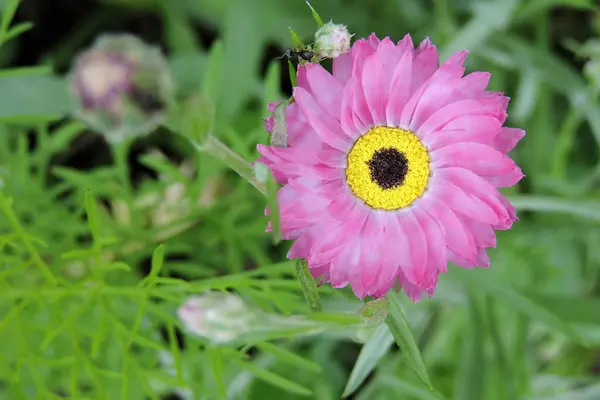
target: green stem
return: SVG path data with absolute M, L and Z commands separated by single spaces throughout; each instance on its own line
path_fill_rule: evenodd
M 318 290 L 316 283 L 309 270 L 306 261 L 303 259 L 298 259 L 296 263 L 296 268 L 298 281 L 299 281 L 304 295 L 312 312 L 321 312 L 322 308 L 319 295 Z
M 266 185 L 258 180 L 253 169 L 252 165 L 241 157 L 213 135 L 208 135 L 202 144 L 200 144 L 192 140 L 192 144 L 198 151 L 205 152 L 222 161 L 230 168 L 253 185 L 258 190 L 265 196 L 267 193 Z
M 11 202 L 0 192 L 0 208 L 5 215 L 15 231 L 21 238 L 33 261 L 38 267 L 45 278 L 51 285 L 56 285 L 57 281 L 54 275 L 48 266 L 43 260 L 27 234 L 24 230 L 11 206 Z

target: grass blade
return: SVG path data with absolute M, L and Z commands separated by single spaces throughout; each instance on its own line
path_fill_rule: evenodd
M 390 302 L 389 313 L 386 319 L 386 322 L 396 342 L 401 350 L 404 354 L 410 366 L 421 380 L 427 385 L 429 389 L 433 391 L 433 387 L 421 354 L 410 327 L 401 309 L 399 295 L 391 290 L 387 296 Z
M 379 361 L 387 352 L 394 341 L 394 338 L 386 324 L 380 324 L 362 348 L 356 361 L 344 390 L 342 397 L 346 397 L 352 394 L 364 381 L 367 377 L 374 369 Z

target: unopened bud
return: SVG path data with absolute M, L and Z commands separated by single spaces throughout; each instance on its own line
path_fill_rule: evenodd
M 351 39 L 353 35 L 349 33 L 345 25 L 335 24 L 332 22 L 328 22 L 321 27 L 315 34 L 314 50 L 317 56 L 323 58 L 333 58 L 337 57 L 350 49 Z
M 120 141 L 128 136 L 150 132 L 164 121 L 167 107 L 172 95 L 172 81 L 165 58 L 157 47 L 149 46 L 133 35 L 125 34 L 112 34 L 100 36 L 91 48 L 78 56 L 70 76 L 70 85 L 75 100 L 76 114 L 93 129 L 106 135 L 110 141 Z
M 179 317 L 190 332 L 203 337 L 214 343 L 228 343 L 247 333 L 254 323 L 256 314 L 239 296 L 230 293 L 214 292 L 208 292 L 201 295 L 188 298 L 184 304 L 178 309 L 177 313 Z

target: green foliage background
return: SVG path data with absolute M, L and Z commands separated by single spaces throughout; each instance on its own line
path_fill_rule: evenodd
M 414 305 L 402 296 L 394 301 L 389 314 L 398 323 L 362 330 L 353 317 L 362 304 L 348 291 L 319 287 L 324 312 L 311 314 L 297 278 L 294 263 L 284 259 L 289 243 L 276 244 L 265 231 L 264 196 L 208 153 L 197 152 L 188 139 L 200 140 L 209 131 L 249 161 L 257 157 L 255 145 L 269 140 L 262 126 L 267 102 L 284 99 L 289 91 L 286 61 L 277 59 L 291 43 L 288 26 L 309 41 L 316 28 L 309 10 L 301 0 L 105 0 L 89 10 L 59 41 L 35 56 L 38 65 L 15 66 L 28 34 L 44 35 L 43 26 L 27 25 L 34 1 L 24 1 L 13 22 L 16 1 L 0 0 L 0 211 L 0 399 L 156 399 L 160 398 L 205 399 L 338 399 L 344 393 L 357 399 L 540 399 L 600 399 L 600 206 L 598 148 L 600 141 L 600 51 L 597 39 L 600 15 L 591 0 L 313 0 L 313 5 L 324 19 L 344 23 L 360 38 L 372 32 L 398 40 L 409 31 L 417 42 L 430 35 L 445 60 L 455 50 L 469 49 L 468 69 L 492 71 L 492 88 L 510 95 L 509 124 L 526 129 L 527 135 L 513 154 L 527 176 L 518 187 L 506 192 L 519 210 L 520 220 L 511 231 L 498 234 L 498 248 L 491 252 L 492 269 L 468 271 L 450 267 L 434 297 Z M 143 138 L 112 146 L 68 115 L 71 109 L 63 76 L 76 55 L 105 31 L 128 30 L 132 18 L 146 19 L 151 29 L 135 31 L 150 43 L 162 45 L 169 58 L 180 107 L 172 113 L 168 126 Z M 186 297 L 209 289 L 231 290 L 270 315 L 302 315 L 310 321 L 309 327 L 260 325 L 261 333 L 243 343 L 215 346 L 185 331 L 175 312 Z M 402 310 L 408 320 L 435 391 L 429 391 L 410 367 L 421 357 L 407 346 L 398 351 L 391 333 L 402 337 Z

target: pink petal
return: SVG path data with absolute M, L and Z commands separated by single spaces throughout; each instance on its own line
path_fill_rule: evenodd
M 354 95 L 355 79 L 351 78 L 346 85 L 343 92 L 342 97 L 341 124 L 342 129 L 346 135 L 354 141 L 356 139 L 360 136 L 360 132 L 365 128 L 362 124 L 358 125 L 355 124 L 354 103 Z
M 385 112 L 387 96 L 387 88 L 384 81 L 384 68 L 379 58 L 379 54 L 378 52 L 371 55 L 365 62 L 362 77 L 362 87 L 366 102 L 369 108 L 372 120 L 375 125 L 381 125 L 385 124 Z
M 461 83 L 455 96 L 459 99 L 463 99 L 476 98 L 481 96 L 490 82 L 491 74 L 487 72 L 474 72 L 465 76 L 461 79 Z
M 525 135 L 525 131 L 521 129 L 505 127 L 502 127 L 498 135 L 494 139 L 492 146 L 501 152 L 506 154 L 513 149 L 516 145 Z
M 428 263 L 427 259 L 428 255 L 427 239 L 416 217 L 410 209 L 406 209 L 400 216 L 400 226 L 404 237 L 407 241 L 407 245 L 409 252 L 408 257 L 404 256 L 399 260 L 400 265 L 408 280 L 415 285 L 425 290 L 433 286 L 435 282 L 435 277 L 432 271 L 428 270 Z
M 434 73 L 439 68 L 439 59 L 436 47 L 432 43 L 429 38 L 427 38 L 421 42 L 416 50 L 413 65 L 413 72 L 411 88 L 411 93 L 415 93 Z
M 481 200 L 466 193 L 459 187 L 447 181 L 439 180 L 435 183 L 435 196 L 441 201 L 445 202 L 450 208 L 456 212 L 482 222 L 494 225 L 498 224 L 499 220 L 497 214 L 485 203 Z
M 402 288 L 408 297 L 415 303 L 419 302 L 421 300 L 424 290 L 415 285 L 409 281 L 401 270 L 399 272 L 399 278 Z
M 319 64 L 310 63 L 298 67 L 298 86 L 302 87 L 312 94 L 319 106 L 337 120 L 340 121 L 341 105 L 341 98 L 343 87 L 332 75 Z
M 396 66 L 393 74 L 390 93 L 386 110 L 386 118 L 388 126 L 400 126 L 402 113 L 403 110 L 410 97 L 410 92 L 412 71 L 413 59 L 412 47 L 409 47 Z
M 480 222 L 464 216 L 460 216 L 462 222 L 464 226 L 468 229 L 472 236 L 478 248 L 483 247 L 496 247 L 496 236 L 493 228 L 488 224 Z
M 507 187 L 511 187 L 515 185 L 525 176 L 519 167 L 515 166 L 513 170 L 506 174 L 493 176 L 483 175 L 481 176 L 485 179 L 496 188 Z
M 496 196 L 497 192 L 496 188 L 481 177 L 474 173 L 468 170 L 460 168 L 445 168 L 436 172 L 440 178 L 452 183 L 471 195 L 476 197 L 482 201 L 495 212 L 499 220 L 499 226 L 505 227 L 510 226 L 512 222 L 507 210 L 502 203 Z
M 424 141 L 428 141 L 428 137 L 433 131 L 442 130 L 453 121 L 459 119 L 464 119 L 468 117 L 483 115 L 484 116 L 491 116 L 499 121 L 499 126 L 502 124 L 500 121 L 504 118 L 502 110 L 496 105 L 494 100 L 484 99 L 468 99 L 452 103 L 441 108 L 433 112 L 429 118 L 419 127 L 415 126 L 413 128 L 418 129 L 418 134 Z M 455 124 L 448 129 L 457 129 Z
M 464 51 L 455 54 L 441 66 L 427 82 L 422 86 L 423 90 L 420 96 L 414 96 L 416 101 L 414 110 L 410 119 L 404 119 L 405 115 L 403 113 L 403 122 L 407 123 L 410 129 L 414 132 L 418 131 L 420 126 L 426 121 L 435 113 L 451 101 L 456 99 L 454 95 L 461 82 L 461 78 L 465 70 L 463 64 L 467 56 L 468 52 Z
M 509 173 L 514 170 L 515 166 L 514 161 L 505 155 L 489 146 L 477 143 L 456 143 L 431 152 L 430 154 L 432 166 L 436 168 L 449 167 L 459 167 L 468 169 L 480 175 L 501 175 Z
M 338 80 L 341 84 L 345 84 L 350 78 L 352 74 L 353 64 L 352 50 L 347 52 L 346 52 L 337 57 L 333 59 L 332 68 L 332 73 L 334 78 Z
M 406 34 L 397 44 L 397 48 L 399 52 L 399 53 L 398 57 L 402 57 L 406 52 L 410 52 L 412 56 L 413 53 L 414 55 L 414 45 L 411 37 L 410 34 Z
M 345 152 L 351 144 L 348 140 L 348 137 L 344 134 L 338 121 L 327 114 L 317 104 L 314 98 L 304 88 L 296 87 L 294 90 L 294 98 L 307 121 L 313 128 L 317 134 L 324 142 L 337 149 Z
M 446 245 L 444 232 L 438 223 L 438 220 L 431 217 L 423 210 L 415 208 L 413 212 L 425 236 L 427 243 L 427 248 L 428 252 L 427 259 L 427 269 L 429 273 L 434 275 L 440 272 L 446 272 L 447 268 Z
M 461 221 L 452 210 L 452 209 L 441 200 L 436 199 L 432 197 L 430 204 L 427 208 L 427 212 L 438 221 L 439 225 L 444 229 L 444 240 L 448 248 L 451 249 L 466 259 L 475 260 L 476 252 L 476 245 L 472 237 L 466 230 Z
M 409 127 L 412 131 L 416 131 L 415 126 L 419 126 L 427 116 L 426 111 L 430 109 L 422 111 L 421 102 L 422 100 L 425 107 L 431 99 L 437 96 L 444 96 L 443 91 L 437 89 L 447 86 L 450 81 L 460 78 L 464 71 L 462 64 L 467 53 L 461 52 L 454 55 L 439 68 L 435 72 L 429 79 L 414 92 L 403 110 L 401 120 L 401 126 Z M 416 75 L 416 55 L 413 64 L 413 80 Z

